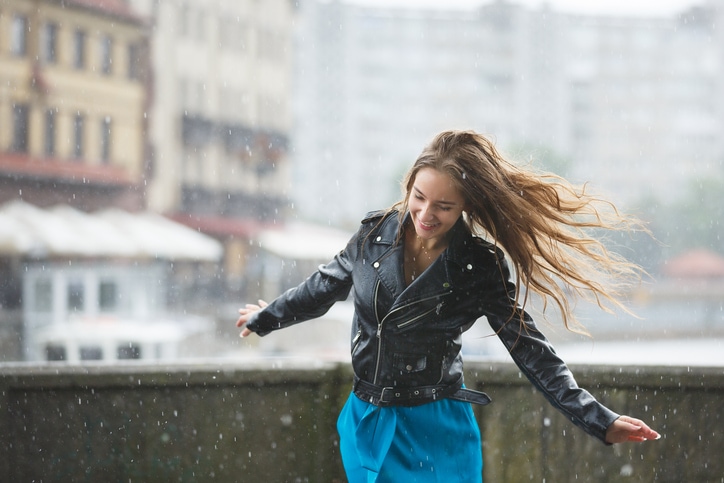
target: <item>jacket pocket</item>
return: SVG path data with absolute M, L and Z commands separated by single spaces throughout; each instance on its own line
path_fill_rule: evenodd
M 393 368 L 403 374 L 408 373 L 415 373 L 423 371 L 427 368 L 427 356 L 423 354 L 401 353 L 395 353 L 393 357 Z
M 352 349 L 351 352 L 353 354 L 355 353 L 359 345 L 362 333 L 362 329 L 359 329 L 353 338 L 351 344 Z

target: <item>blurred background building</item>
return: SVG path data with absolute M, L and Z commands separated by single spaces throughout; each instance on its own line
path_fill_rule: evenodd
M 16 199 L 25 199 L 44 206 L 56 203 L 68 203 L 83 209 L 116 206 L 138 209 L 144 206 L 144 182 L 146 171 L 146 112 L 147 92 L 144 82 L 146 68 L 147 28 L 141 18 L 123 1 L 103 2 L 71 1 L 67 2 L 8 0 L 0 4 L 0 73 L 2 84 L 0 105 L 0 202 Z
M 290 130 L 292 121 L 291 100 L 294 4 L 286 0 L 232 2 L 219 0 L 191 0 L 177 1 L 131 0 L 127 4 L 148 21 L 152 70 L 149 82 L 148 112 L 149 120 L 148 138 L 152 151 L 149 155 L 148 208 L 217 238 L 225 244 L 225 257 L 219 271 L 217 289 L 241 290 L 248 271 L 259 273 L 260 268 L 248 267 L 250 241 L 263 226 L 284 223 L 291 206 L 289 167 Z
M 501 150 L 516 160 L 584 182 L 647 220 L 661 244 L 639 239 L 612 241 L 663 281 L 631 297 L 644 316 L 664 322 L 670 335 L 681 317 L 694 321 L 693 334 L 722 331 L 721 273 L 672 272 L 664 268 L 684 254 L 703 248 L 712 260 L 724 255 L 721 221 L 724 211 L 724 49 L 724 5 L 718 0 L 692 0 L 691 6 L 669 15 L 587 15 L 562 12 L 551 5 L 531 7 L 511 1 L 495 0 L 467 8 L 376 5 L 363 0 L 3 0 L 0 9 L 0 361 L 43 358 L 71 360 L 224 355 L 237 347 L 228 344 L 238 303 L 269 297 L 297 283 L 339 250 L 366 211 L 385 207 L 398 199 L 400 179 L 427 142 L 443 128 L 473 129 L 492 136 Z M 308 350 L 345 352 L 344 334 L 327 343 L 326 335 L 345 333 L 350 307 L 343 304 L 312 335 L 293 331 L 259 343 L 268 352 L 287 352 L 303 335 L 313 341 Z M 107 322 L 112 314 L 120 331 L 98 346 L 58 330 L 65 324 Z M 165 347 L 163 331 L 130 340 L 128 328 L 153 318 L 190 329 Z M 607 336 L 657 329 L 628 317 L 613 323 L 600 317 Z M 660 306 L 675 286 L 695 287 L 704 282 L 710 288 L 676 299 L 676 310 Z M 147 220 L 159 228 L 173 226 L 171 239 L 152 229 Z M 471 347 L 480 354 L 490 350 L 478 337 Z M 197 247 L 181 256 L 174 247 Z M 120 238 L 127 242 L 125 251 L 112 242 Z
M 669 17 L 584 16 L 559 12 L 546 5 L 532 9 L 507 1 L 495 1 L 470 9 L 441 9 L 368 6 L 363 2 L 301 2 L 294 148 L 294 197 L 303 216 L 353 226 L 364 211 L 388 205 L 399 197 L 398 182 L 426 143 L 441 129 L 470 128 L 491 135 L 506 154 L 581 181 L 629 206 L 646 197 L 666 199 L 682 197 L 687 180 L 722 174 L 724 115 L 721 107 L 724 96 L 724 45 L 721 41 L 722 4 L 706 2 Z

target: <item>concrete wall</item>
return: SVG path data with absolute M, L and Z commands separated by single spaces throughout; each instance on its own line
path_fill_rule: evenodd
M 349 392 L 350 371 L 346 364 L 324 364 L 286 359 L 231 364 L 154 366 L 4 366 L 0 368 L 0 481 L 81 481 L 167 482 L 171 481 L 330 482 L 345 480 L 339 457 L 335 425 L 337 413 Z M 574 366 L 578 381 L 612 409 L 644 418 L 665 436 L 658 442 L 607 447 L 580 431 L 551 408 L 511 364 L 467 363 L 466 385 L 486 390 L 495 401 L 489 406 L 475 408 L 484 439 L 485 480 L 495 482 L 542 481 L 634 482 L 724 481 L 722 421 L 724 414 L 724 368 L 621 367 Z

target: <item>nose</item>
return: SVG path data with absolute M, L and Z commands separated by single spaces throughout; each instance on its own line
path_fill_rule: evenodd
M 419 218 L 424 221 L 429 219 L 432 213 L 432 208 L 429 203 L 425 203 L 421 208 Z

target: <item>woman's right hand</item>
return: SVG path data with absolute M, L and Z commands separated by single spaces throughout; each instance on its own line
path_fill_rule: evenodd
M 245 325 L 248 321 L 252 314 L 262 309 L 268 305 L 265 301 L 259 299 L 258 305 L 254 304 L 246 304 L 244 308 L 239 309 L 240 316 L 237 321 L 236 324 L 237 327 L 241 327 Z M 240 337 L 244 338 L 253 332 L 245 326 L 240 334 Z

